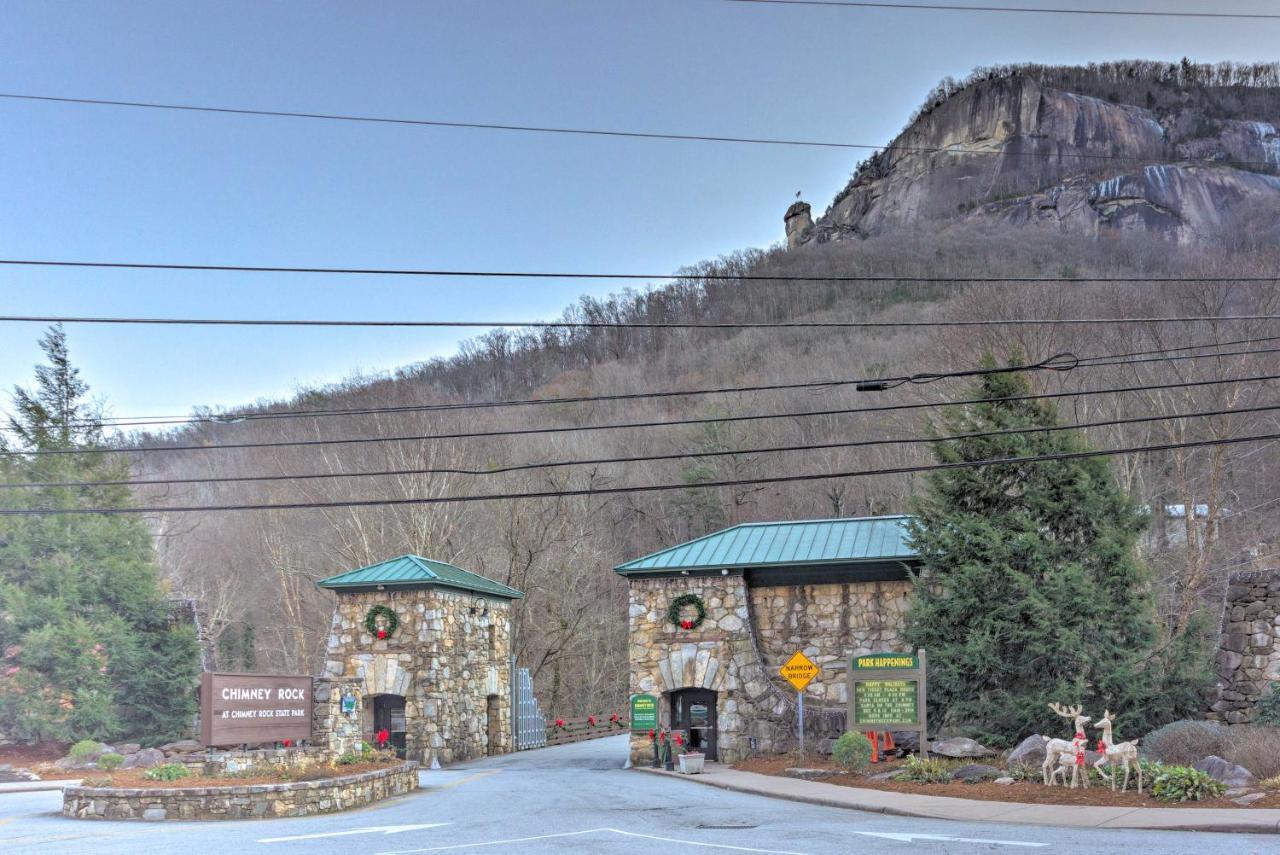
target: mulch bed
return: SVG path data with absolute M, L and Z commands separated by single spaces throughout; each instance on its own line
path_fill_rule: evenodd
M 967 783 L 925 784 L 890 781 L 871 781 L 866 776 L 890 771 L 901 766 L 902 761 L 894 760 L 871 765 L 865 773 L 812 778 L 821 782 L 851 787 L 916 794 L 993 801 L 1039 804 L 1059 804 L 1127 807 L 1170 807 L 1247 809 L 1227 798 L 1181 803 L 1162 802 L 1145 793 L 1140 795 L 1134 790 L 1136 777 L 1131 775 L 1129 792 L 1111 792 L 1109 785 L 1100 786 L 1095 783 L 1088 788 L 1045 787 L 1039 780 L 1003 785 L 988 783 Z M 735 764 L 734 768 L 769 775 L 785 776 L 785 769 L 792 767 L 839 770 L 829 758 L 807 758 L 803 763 L 790 756 L 752 758 Z M 1280 808 L 1280 792 L 1272 792 L 1247 807 Z
M 74 776 L 83 779 L 83 786 L 134 789 L 237 787 L 241 786 L 287 784 L 343 777 L 398 766 L 402 761 L 392 762 L 367 762 L 338 766 L 316 765 L 300 771 L 291 777 L 269 774 L 221 777 L 193 775 L 173 781 L 157 781 L 144 778 L 145 769 L 117 770 L 108 774 L 97 770 L 82 770 Z

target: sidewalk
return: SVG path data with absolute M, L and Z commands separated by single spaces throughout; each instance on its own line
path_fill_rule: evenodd
M 708 762 L 704 774 L 690 775 L 638 766 L 634 767 L 645 773 L 677 777 L 688 781 L 739 792 L 828 806 L 895 815 L 941 819 L 1066 827 L 1232 832 L 1237 833 L 1280 833 L 1280 809 L 1249 809 L 1145 808 L 1032 804 L 973 800 L 857 788 L 735 770 Z
M 68 786 L 79 786 L 82 782 L 78 779 L 72 780 L 24 781 L 5 783 L 0 783 L 0 794 L 12 792 L 32 792 L 37 791 L 60 790 Z

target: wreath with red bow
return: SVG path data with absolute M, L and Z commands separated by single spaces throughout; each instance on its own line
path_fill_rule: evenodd
M 697 594 L 687 593 L 672 599 L 668 609 L 667 616 L 669 621 L 682 629 L 690 630 L 699 627 L 706 618 L 706 607 L 704 602 Z M 696 612 L 696 617 L 691 619 L 683 616 L 685 607 L 692 607 Z
M 394 611 L 384 605 L 375 605 L 366 613 L 365 626 L 369 634 L 380 640 L 385 639 L 394 634 L 398 627 L 398 618 Z M 379 625 L 378 617 L 383 618 L 383 626 Z

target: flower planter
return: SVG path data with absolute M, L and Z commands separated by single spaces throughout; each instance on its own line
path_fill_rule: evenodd
M 682 774 L 698 774 L 703 772 L 705 755 L 700 753 L 686 753 L 679 756 L 679 769 Z

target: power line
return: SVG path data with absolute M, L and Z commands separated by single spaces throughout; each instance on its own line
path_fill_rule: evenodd
M 917 383 L 971 376 L 971 372 L 938 372 L 890 378 L 840 379 L 600 395 L 563 396 L 482 402 L 420 404 L 320 410 L 289 410 L 253 413 L 189 416 L 172 415 L 116 417 L 98 420 L 79 420 L 72 423 L 77 426 L 130 427 L 156 427 L 190 424 L 233 424 L 245 422 L 283 419 L 480 410 L 520 406 L 580 403 L 592 403 L 767 391 L 822 389 L 848 385 L 888 383 L 899 385 L 901 380 Z M 1157 354 L 1168 354 L 1191 350 L 1280 340 L 1280 335 L 1078 358 L 1071 368 L 1053 366 L 1054 359 L 1067 359 L 1068 354 L 1061 354 L 1037 364 L 996 369 L 982 369 L 986 374 L 1038 369 L 1042 364 L 1045 370 L 1073 370 L 1078 367 L 1096 367 L 1243 355 L 1258 355 L 1280 352 L 1280 348 L 1231 351 L 1140 359 L 1131 358 Z
M 106 514 L 113 515 L 264 510 L 268 511 L 349 507 L 409 506 L 557 498 L 744 486 L 890 475 L 1079 459 L 1145 453 L 1280 439 L 1280 433 L 1251 436 L 1144 445 L 1085 451 L 873 469 L 750 478 L 703 482 L 695 485 L 685 483 L 608 487 L 511 493 L 496 493 L 461 496 L 424 497 L 316 502 L 267 503 L 203 506 L 0 509 L 0 516 L 50 516 Z
M 875 412 L 902 411 L 1012 401 L 1046 400 L 1118 393 L 1212 386 L 1234 383 L 1262 382 L 1280 379 L 1280 373 L 1255 376 L 1152 384 L 1093 390 L 1070 391 L 987 398 L 789 412 L 702 417 L 682 419 L 491 430 L 379 437 L 365 437 L 209 444 L 164 445 L 133 449 L 105 447 L 24 451 L 0 451 L 0 457 L 53 456 L 96 454 L 131 454 L 259 448 L 303 447 L 394 442 L 412 442 L 451 439 L 466 439 L 680 426 L 828 416 Z
M 1280 276 L 1078 276 L 1064 277 L 1042 276 L 951 276 L 929 275 L 839 275 L 675 273 L 671 274 L 613 272 L 486 270 L 431 268 L 329 267 L 96 261 L 37 259 L 0 259 L 0 266 L 21 266 L 170 271 L 337 275 L 368 275 L 435 278 L 493 278 L 638 281 L 643 280 L 682 280 L 727 281 L 872 283 L 913 282 L 943 284 L 1128 283 L 1196 283 L 1203 282 L 1270 283 L 1280 281 Z
M 519 471 L 577 466 L 619 464 L 839 449 L 893 445 L 911 445 L 1033 433 L 1049 433 L 1194 418 L 1206 418 L 1227 415 L 1239 415 L 1280 410 L 1280 404 L 1111 419 L 1085 423 L 1015 428 L 938 436 L 918 436 L 810 444 L 660 454 L 526 463 L 483 469 L 445 468 L 382 470 L 378 471 L 171 478 L 44 482 L 0 482 L 0 488 L 76 488 L 122 486 L 144 486 L 318 480 L 325 479 L 419 475 L 455 475 L 484 476 L 506 474 Z
M 422 320 L 361 320 L 123 317 L 0 315 L 0 322 L 129 325 L 368 328 L 518 328 L 541 329 L 778 329 L 842 328 L 857 329 L 953 327 L 1092 325 L 1120 325 L 1150 323 L 1176 323 L 1280 320 L 1280 315 L 1243 315 L 1132 317 L 979 319 L 940 321 L 792 321 L 770 322 L 673 322 L 669 323 L 592 321 Z
M 381 124 L 426 127 L 673 141 L 689 141 L 797 147 L 986 156 L 1076 158 L 1086 160 L 1138 162 L 1151 159 L 1137 155 L 1120 155 L 1082 152 L 1069 154 L 1042 151 L 966 150 L 934 146 L 885 145 L 827 141 L 684 133 L 670 133 L 590 128 L 580 128 L 488 122 L 467 122 L 446 120 L 297 111 L 256 109 L 236 107 L 112 99 L 102 99 L 8 92 L 0 94 L 0 98 L 22 101 L 215 114 Z M 1214 160 L 1210 158 L 1187 158 L 1181 162 L 1229 165 L 1275 167 L 1273 162 L 1249 160 Z
M 723 0 L 726 2 L 763 5 L 908 10 L 945 11 L 995 13 L 1019 13 L 1065 15 L 1149 17 L 1209 19 L 1266 20 L 1280 20 L 1280 14 L 1192 11 L 1102 9 L 1087 9 L 1075 7 L 970 6 L 950 4 L 920 4 L 893 2 L 857 2 L 853 0 Z

